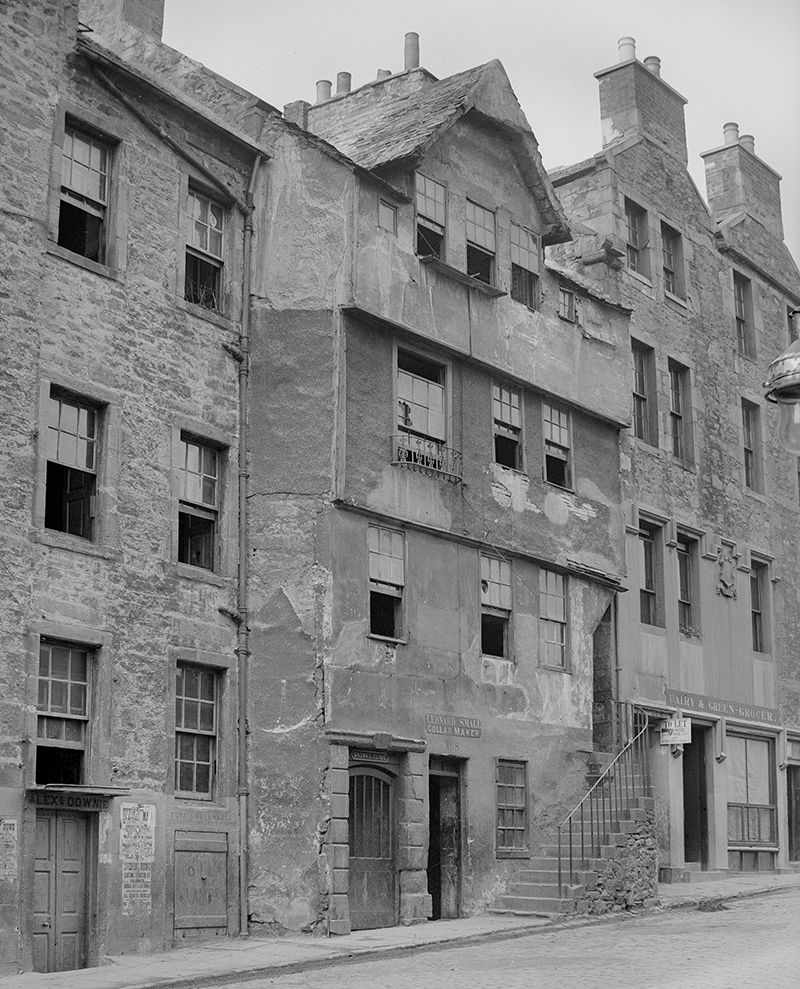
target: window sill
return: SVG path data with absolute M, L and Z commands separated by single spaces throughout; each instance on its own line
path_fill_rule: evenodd
M 185 312 L 203 319 L 223 328 L 231 330 L 236 329 L 236 325 L 232 320 L 218 312 L 188 301 L 176 296 L 175 301 L 176 306 Z
M 529 849 L 523 850 L 496 850 L 496 859 L 527 859 L 531 857 L 531 853 Z
M 651 625 L 640 621 L 640 626 L 643 631 L 661 637 L 666 637 L 666 629 L 662 626 Z
M 526 471 L 503 464 L 496 461 L 492 461 L 492 466 L 500 468 L 505 471 L 507 471 L 525 480 L 530 480 L 530 478 Z
M 652 282 L 649 278 L 630 268 L 626 268 L 628 275 L 636 281 L 650 289 L 653 287 Z
M 103 546 L 81 537 L 59 532 L 54 530 L 37 530 L 32 530 L 31 537 L 32 541 L 49 547 L 92 557 L 111 561 L 121 559 L 121 553 L 120 549 Z
M 176 799 L 190 802 L 194 805 L 200 805 L 205 807 L 212 806 L 222 806 L 210 795 L 194 794 L 181 791 L 174 791 L 173 795 Z
M 481 660 L 487 660 L 505 662 L 511 665 L 515 665 L 515 658 L 508 656 L 500 656 L 491 654 L 481 653 Z
M 767 502 L 767 498 L 765 493 L 745 486 L 744 491 L 745 494 L 764 504 L 768 503 Z
M 543 478 L 543 483 L 548 487 L 564 493 L 573 495 L 575 494 L 575 490 L 571 488 L 562 486 L 554 482 L 547 480 L 547 478 Z
M 418 258 L 420 263 L 430 267 L 445 276 L 491 297 L 499 297 L 507 295 L 508 293 L 492 285 L 488 285 L 442 261 L 433 255 Z
M 675 454 L 671 454 L 671 461 L 677 466 L 691 473 L 697 474 L 697 464 L 693 461 L 676 456 Z
M 560 313 L 556 313 L 559 320 L 563 321 L 576 326 L 580 326 L 580 322 L 577 318 L 573 319 L 563 315 Z
M 124 281 L 122 272 L 117 269 L 91 260 L 73 252 L 52 241 L 48 241 L 46 245 L 46 253 L 58 257 L 86 270 L 115 281 Z
M 557 667 L 549 665 L 543 664 L 539 664 L 539 669 L 551 672 L 562 674 L 572 675 L 572 670 L 568 668 L 562 667 Z
M 228 578 L 211 571 L 178 562 L 172 561 L 164 564 L 164 570 L 166 574 L 177 577 L 202 583 L 206 583 L 218 587 L 224 587 L 228 586 L 230 582 Z
M 405 639 L 382 636 L 372 633 L 367 633 L 366 636 L 369 639 L 386 644 L 395 645 L 407 645 L 409 640 Z
M 681 308 L 688 311 L 688 304 L 685 298 L 683 298 L 672 293 L 665 289 L 664 292 L 665 300 L 672 303 Z
M 753 650 L 753 655 L 757 658 L 762 661 L 769 662 L 773 662 L 773 656 L 771 652 L 762 652 Z
M 643 450 L 657 455 L 660 451 L 659 446 L 637 436 L 631 432 L 630 435 L 630 439 L 634 442 L 636 446 Z

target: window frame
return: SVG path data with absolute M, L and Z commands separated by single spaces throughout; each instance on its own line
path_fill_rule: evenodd
M 228 280 L 226 276 L 226 262 L 229 249 L 231 214 L 228 203 L 201 183 L 187 175 L 183 191 L 183 203 L 182 212 L 184 223 L 183 235 L 184 239 L 183 268 L 181 283 L 182 289 L 181 300 L 196 310 L 223 317 L 227 311 Z M 200 221 L 190 207 L 193 201 L 205 205 L 210 218 L 215 211 L 219 214 L 221 225 L 220 236 L 221 244 L 218 254 L 193 242 L 197 225 Z M 189 278 L 190 260 L 215 272 L 215 286 L 212 291 L 217 303 L 213 306 L 189 297 Z M 210 236 L 214 226 L 210 221 L 207 225 Z
M 742 397 L 740 408 L 741 435 L 742 439 L 741 447 L 743 455 L 743 477 L 745 489 L 753 493 L 764 494 L 763 449 L 761 430 L 761 406 Z
M 525 469 L 524 443 L 523 438 L 524 411 L 522 390 L 505 382 L 492 380 L 491 385 L 492 427 L 492 462 L 509 469 L 524 473 Z M 505 463 L 498 458 L 498 440 L 501 445 L 507 444 L 510 450 L 513 443 L 514 457 L 514 464 Z M 516 398 L 516 409 L 514 402 Z
M 677 591 L 677 611 L 678 629 L 681 634 L 691 637 L 701 637 L 701 612 L 699 563 L 700 559 L 700 546 L 698 536 L 693 533 L 678 530 L 675 542 L 677 573 L 676 587 Z
M 683 244 L 683 238 L 680 232 L 674 227 L 662 220 L 660 224 L 662 263 L 662 276 L 665 295 L 685 303 L 686 298 L 685 274 Z
M 510 561 L 485 553 L 479 554 L 480 581 L 481 655 L 493 659 L 513 661 L 512 621 L 513 613 L 513 592 L 512 569 Z M 489 625 L 502 635 L 502 652 L 487 652 L 484 648 L 485 641 L 484 634 L 486 624 L 484 618 L 488 620 Z M 493 570 L 499 579 L 493 580 Z M 507 580 L 502 579 L 507 574 Z
M 65 750 L 81 753 L 79 779 L 62 785 L 84 785 L 91 776 L 89 763 L 91 750 L 91 732 L 93 713 L 94 682 L 97 664 L 97 646 L 71 640 L 66 640 L 49 635 L 41 635 L 38 642 L 37 665 L 33 772 L 33 778 L 36 785 L 47 785 L 44 780 L 39 779 L 38 764 L 38 753 L 40 748 Z M 51 709 L 52 685 L 54 679 L 62 683 L 75 684 L 83 688 L 83 712 L 65 711 L 61 712 Z M 70 654 L 69 664 L 71 673 L 73 651 L 85 654 L 85 676 L 84 680 L 52 676 L 53 661 L 52 648 L 67 649 Z M 50 648 L 49 663 L 50 674 L 46 679 L 49 685 L 47 708 L 42 708 L 42 652 Z M 64 722 L 63 739 L 46 733 L 40 735 L 40 726 L 57 721 Z M 80 740 L 68 739 L 67 722 L 73 722 L 80 725 Z M 67 691 L 71 702 L 66 706 L 71 707 L 72 690 L 70 686 Z
M 571 411 L 558 403 L 554 403 L 543 399 L 541 405 L 543 440 L 543 481 L 563 490 L 573 491 L 573 432 Z M 564 463 L 564 484 L 551 478 L 550 462 Z M 553 438 L 557 430 L 558 442 Z M 561 442 L 566 437 L 567 445 Z
M 772 655 L 772 603 L 770 594 L 771 580 L 771 565 L 769 561 L 751 555 L 750 567 L 749 598 L 752 652 L 765 655 Z
M 530 798 L 528 761 L 496 758 L 495 765 L 495 858 L 530 858 Z M 522 811 L 522 827 L 507 827 L 504 812 L 509 812 L 513 815 Z M 520 843 L 509 845 L 501 844 L 501 833 L 510 832 L 521 835 Z M 504 789 L 509 787 L 516 791 L 521 791 L 522 799 L 509 802 Z M 501 769 L 510 769 L 515 771 L 511 780 L 501 780 Z
M 736 344 L 738 356 L 753 360 L 756 356 L 756 348 L 752 280 L 734 269 L 733 274 L 734 323 L 736 336 Z
M 378 228 L 392 234 L 397 234 L 398 226 L 398 207 L 382 196 L 377 197 L 378 202 L 377 209 L 377 224 Z M 383 221 L 384 217 L 387 212 L 391 217 L 391 225 L 387 226 Z
M 466 268 L 468 276 L 485 285 L 492 286 L 496 285 L 497 243 L 497 217 L 496 210 L 492 210 L 467 197 L 465 201 Z M 476 255 L 489 267 L 485 273 L 475 262 Z M 490 216 L 492 220 L 491 227 L 481 221 Z M 469 236 L 472 229 L 473 237 Z
M 178 564 L 214 573 L 219 571 L 220 514 L 223 462 L 223 453 L 217 445 L 187 430 L 181 430 L 179 438 L 179 455 L 176 464 L 178 479 Z M 181 559 L 183 538 L 182 532 L 189 523 L 182 523 L 182 517 L 209 521 L 212 527 L 209 548 L 211 555 L 210 566 L 203 563 L 193 563 L 186 559 Z M 202 494 L 199 499 L 189 497 L 186 489 L 190 476 L 198 477 L 201 490 L 206 487 L 206 479 L 213 483 L 214 496 L 213 503 L 205 500 Z M 194 471 L 188 469 L 189 447 L 197 448 L 198 452 L 198 469 Z M 206 457 L 213 454 L 215 474 L 211 474 L 205 471 Z M 191 533 L 186 531 L 186 537 L 190 539 Z
M 651 276 L 649 216 L 648 211 L 630 198 L 625 195 L 624 203 L 625 237 L 627 270 L 650 282 Z
M 407 543 L 405 531 L 391 527 L 370 523 L 367 527 L 367 585 L 368 589 L 367 624 L 367 636 L 385 641 L 402 643 L 406 641 L 403 622 L 404 616 L 406 575 L 407 569 Z M 386 635 L 373 629 L 373 594 L 394 599 L 394 635 Z M 380 551 L 384 533 L 392 543 L 395 537 L 399 537 L 400 545 L 400 556 L 391 553 L 388 557 Z M 391 561 L 399 560 L 401 569 L 399 575 L 396 567 L 390 563 L 390 576 L 395 578 L 399 576 L 400 580 L 379 579 L 387 575 L 381 572 L 384 558 Z M 377 554 L 372 547 L 372 533 L 377 533 L 379 548 Z M 376 558 L 380 560 L 378 576 L 373 576 L 373 562 Z
M 631 338 L 631 350 L 633 367 L 632 414 L 632 427 L 634 437 L 648 445 L 658 449 L 657 389 L 656 384 L 655 349 L 637 339 Z
M 47 253 L 106 277 L 120 279 L 126 265 L 126 239 L 128 182 L 124 175 L 123 146 L 120 136 L 112 132 L 112 121 L 84 107 L 68 102 L 57 105 L 53 132 L 49 187 L 48 230 Z M 62 167 L 67 127 L 72 127 L 104 145 L 108 149 L 110 161 L 107 174 L 102 261 L 95 261 L 60 244 L 59 231 L 62 195 Z
M 539 665 L 545 668 L 569 673 L 571 669 L 570 654 L 569 615 L 569 580 L 568 575 L 539 566 Z M 551 654 L 550 646 L 557 646 L 560 653 L 560 661 L 550 663 L 549 658 Z M 558 610 L 551 607 L 554 602 L 561 602 L 561 617 L 557 616 Z M 548 636 L 549 631 L 559 631 L 559 636 L 553 639 Z
M 220 725 L 222 706 L 223 680 L 222 671 L 215 667 L 178 660 L 174 665 L 175 675 L 173 679 L 174 742 L 172 759 L 173 771 L 172 782 L 174 794 L 177 798 L 214 802 L 219 791 L 220 759 L 221 750 L 220 737 Z M 178 674 L 180 670 L 193 670 L 201 675 L 210 677 L 214 687 L 214 696 L 212 700 L 214 717 L 213 729 L 208 731 L 179 724 L 178 713 L 179 700 L 187 700 L 187 695 L 178 693 Z M 193 766 L 202 765 L 209 765 L 209 790 L 184 789 L 179 785 L 180 777 L 179 764 L 187 764 L 189 760 L 179 758 L 180 740 L 184 737 L 202 737 L 211 739 L 209 745 L 211 752 L 209 762 L 201 762 L 195 758 L 192 762 Z M 203 700 L 198 695 L 198 703 Z
M 670 445 L 672 456 L 681 461 L 688 464 L 694 463 L 690 369 L 669 357 L 668 361 L 669 395 Z
M 414 196 L 415 210 L 415 252 L 419 258 L 432 257 L 445 261 L 447 253 L 447 234 L 448 188 L 445 184 L 420 171 L 416 171 Z M 426 253 L 420 252 L 420 227 L 439 238 L 439 245 L 428 243 L 433 249 Z M 420 208 L 421 197 L 425 204 L 433 202 L 433 216 L 426 210 Z M 432 185 L 433 196 L 428 196 L 427 183 Z M 441 189 L 442 193 L 440 203 L 436 195 L 437 189 Z
M 640 517 L 637 539 L 639 600 L 639 624 L 654 628 L 665 628 L 664 606 L 664 528 L 662 522 Z
M 44 527 L 50 531 L 85 540 L 92 544 L 95 540 L 95 521 L 96 514 L 99 464 L 102 453 L 100 424 L 103 411 L 97 405 L 51 384 L 47 403 L 45 444 L 46 448 L 47 472 L 45 483 L 45 502 Z M 89 490 L 84 496 L 70 498 L 71 478 L 78 479 L 77 474 L 84 478 L 91 478 L 91 482 L 84 482 L 77 490 Z M 76 409 L 74 428 L 70 428 L 63 423 L 66 409 Z M 79 464 L 78 451 L 82 444 L 86 448 L 86 460 L 91 448 L 91 463 Z M 56 467 L 63 475 L 58 496 L 51 489 L 55 484 Z M 80 505 L 78 526 L 72 526 L 73 513 L 70 505 Z M 51 519 L 57 510 L 64 526 L 48 524 L 48 515 Z M 61 453 L 62 444 L 75 447 L 74 458 Z M 51 420 L 54 402 L 58 409 L 56 423 Z M 52 450 L 54 438 L 56 449 Z M 68 437 L 74 441 L 69 445 Z M 59 505 L 54 504 L 58 497 Z M 82 419 L 86 425 L 82 427 Z
M 562 283 L 559 283 L 558 290 L 558 298 L 557 311 L 559 318 L 574 324 L 579 324 L 578 307 L 578 296 L 574 289 L 568 287 Z
M 540 308 L 541 239 L 537 233 L 511 220 L 509 235 L 511 275 L 510 297 L 534 312 Z

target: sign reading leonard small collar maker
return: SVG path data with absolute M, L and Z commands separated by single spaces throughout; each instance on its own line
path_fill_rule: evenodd
M 679 745 L 691 742 L 691 719 L 671 719 L 662 721 L 658 725 L 661 745 Z
M 466 717 L 429 713 L 425 715 L 426 721 L 425 727 L 427 734 L 456 736 L 467 738 L 481 738 L 481 723 L 480 719 Z
M 684 710 L 755 722 L 762 722 L 775 725 L 780 724 L 779 713 L 776 709 L 767 708 L 727 701 L 715 698 L 687 693 L 667 688 L 665 700 L 668 705 Z

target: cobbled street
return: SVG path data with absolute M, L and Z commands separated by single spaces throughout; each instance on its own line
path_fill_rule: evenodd
M 800 889 L 728 903 L 725 910 L 702 912 L 692 908 L 636 916 L 626 915 L 583 927 L 562 928 L 519 938 L 444 950 L 414 952 L 387 959 L 321 968 L 290 975 L 220 983 L 228 989 L 396 989 L 439 987 L 450 989 L 565 989 L 592 987 L 626 989 L 648 985 L 663 989 L 796 989 L 800 983 Z

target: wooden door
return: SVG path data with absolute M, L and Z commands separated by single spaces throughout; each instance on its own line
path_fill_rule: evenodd
M 428 888 L 432 898 L 432 919 L 450 919 L 459 917 L 461 819 L 460 815 L 460 778 L 458 772 L 438 773 L 431 769 L 429 780 L 429 831 Z
M 228 934 L 227 917 L 228 906 L 227 883 L 228 837 L 226 833 L 175 831 L 174 937 L 204 936 L 219 936 Z
M 359 767 L 350 769 L 349 806 L 349 899 L 351 925 L 353 930 L 394 926 L 397 922 L 397 898 L 394 853 L 394 780 L 389 774 L 367 767 Z
M 788 821 L 789 843 L 789 860 L 795 862 L 800 860 L 800 766 L 792 765 L 787 767 L 786 771 L 788 795 Z
M 39 972 L 67 971 L 85 967 L 86 903 L 86 877 L 87 822 L 85 815 L 60 811 L 38 811 L 36 821 L 34 877 L 33 930 L 33 968 Z

